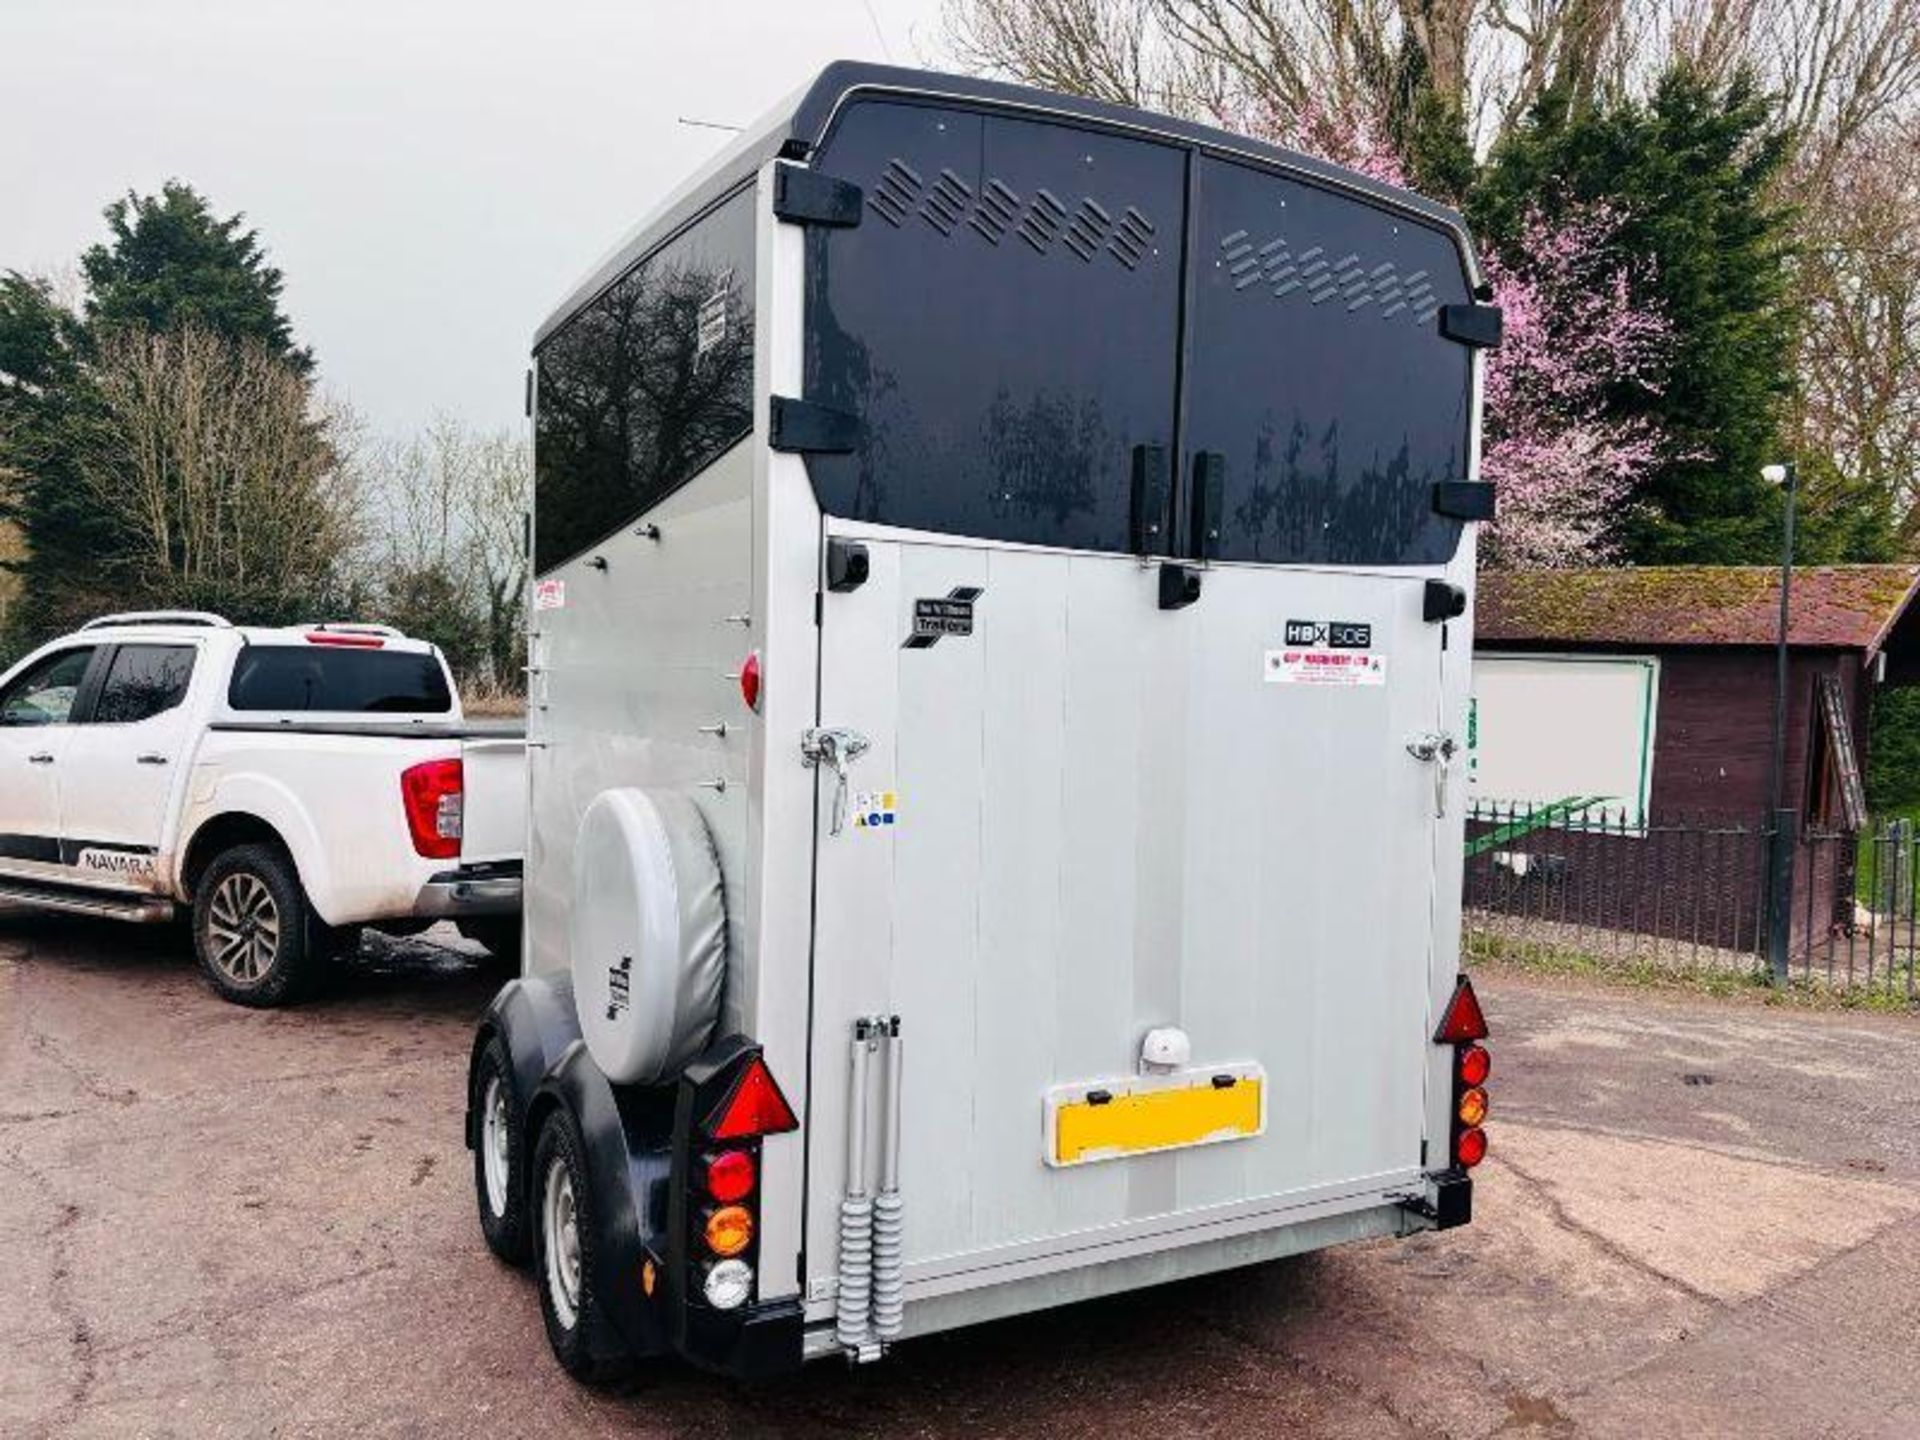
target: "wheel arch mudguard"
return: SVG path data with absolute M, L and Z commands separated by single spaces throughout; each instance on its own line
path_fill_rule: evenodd
M 518 1111 L 509 1117 L 517 1132 L 532 1137 L 525 1127 L 528 1107 L 541 1082 L 581 1033 L 575 1012 L 570 975 L 563 973 L 513 979 L 503 986 L 487 1009 L 477 1027 L 469 1058 L 465 1139 L 468 1150 L 477 1147 L 481 1117 L 475 1101 L 475 1083 L 482 1054 L 490 1041 L 498 1037 L 506 1047 L 513 1074 L 513 1098 Z
M 174 842 L 168 868 L 176 894 L 185 897 L 188 860 L 208 827 L 225 820 L 239 818 L 257 822 L 274 832 L 288 853 L 309 904 L 324 923 L 335 924 L 343 920 L 333 886 L 333 870 L 328 851 L 304 805 L 285 783 L 253 772 L 224 776 L 208 796 L 198 800 L 190 798 Z

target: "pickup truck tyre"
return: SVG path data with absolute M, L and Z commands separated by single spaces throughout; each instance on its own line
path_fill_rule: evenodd
M 535 1269 L 545 1327 L 555 1356 L 571 1376 L 588 1384 L 612 1379 L 624 1368 L 619 1359 L 625 1349 L 597 1294 L 595 1279 L 598 1217 L 584 1156 L 584 1143 L 573 1115 L 562 1106 L 547 1117 L 535 1147 L 532 1194 L 534 1209 Z
M 311 912 L 291 860 L 275 846 L 255 843 L 237 846 L 218 855 L 209 866 L 197 887 L 192 914 L 195 952 L 210 983 L 225 1000 L 256 1008 L 269 1008 L 293 1002 L 308 989 L 318 968 L 311 945 Z
M 488 1247 L 500 1260 L 515 1266 L 525 1265 L 532 1245 L 526 1211 L 524 1142 L 514 1117 L 521 1113 L 513 1069 L 504 1043 L 497 1035 L 483 1048 L 473 1078 L 472 1106 L 480 1121 L 474 1149 L 474 1180 L 480 1224 Z

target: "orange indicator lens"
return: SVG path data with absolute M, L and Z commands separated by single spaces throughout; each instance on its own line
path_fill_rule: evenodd
M 743 1205 L 728 1205 L 714 1211 L 706 1220 L 704 1231 L 705 1242 L 710 1252 L 723 1257 L 737 1256 L 748 1247 L 752 1239 L 753 1225 L 751 1214 Z

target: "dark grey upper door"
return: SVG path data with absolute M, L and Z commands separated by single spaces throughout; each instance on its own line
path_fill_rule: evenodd
M 1342 565 L 1443 563 L 1456 548 L 1461 524 L 1433 512 L 1432 485 L 1467 476 L 1471 378 L 1469 350 L 1439 334 L 1439 309 L 1469 299 L 1467 279 L 1455 242 L 1445 231 L 1348 196 L 1237 162 L 1202 154 L 1195 161 L 1195 247 L 1183 468 L 1193 476 L 1196 456 L 1213 455 L 1222 469 L 1217 555 L 1222 559 Z M 1187 535 L 1183 549 L 1199 554 L 1195 537 Z

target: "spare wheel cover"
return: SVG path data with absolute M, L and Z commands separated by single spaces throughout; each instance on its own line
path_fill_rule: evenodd
M 590 1054 L 603 1073 L 616 1083 L 654 1083 L 675 1076 L 709 1041 L 718 1012 L 726 965 L 725 909 L 719 865 L 705 820 L 689 797 L 664 792 L 616 788 L 599 794 L 582 817 L 576 838 L 569 954 L 578 1019 Z

